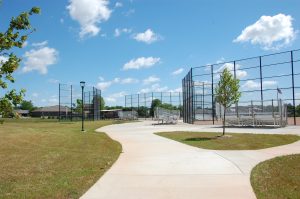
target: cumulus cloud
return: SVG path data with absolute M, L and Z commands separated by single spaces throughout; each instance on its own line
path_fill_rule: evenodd
M 256 82 L 252 80 L 247 80 L 249 81 L 245 81 L 247 82 L 241 86 L 248 89 L 256 89 L 260 88 L 260 82 Z M 277 81 L 270 80 L 272 81 L 263 81 L 262 83 L 263 87 L 271 87 L 275 85 L 277 85 Z
M 121 91 L 121 92 L 114 93 L 109 95 L 110 96 L 104 97 L 104 98 L 106 102 L 111 103 L 115 103 L 119 101 L 123 101 L 124 100 L 120 98 L 125 98 L 123 97 L 127 94 L 126 93 L 125 91 Z
M 232 63 L 226 63 L 224 64 L 214 72 L 221 73 L 226 67 L 233 75 L 234 73 L 234 64 Z M 241 67 L 241 65 L 237 64 L 236 65 L 236 77 L 239 79 L 246 77 L 248 75 L 246 71 L 240 69 Z M 219 77 L 219 76 L 220 75 L 216 76 Z
M 42 47 L 25 52 L 26 53 L 22 56 L 25 58 L 24 65 L 24 66 L 22 69 L 23 72 L 37 71 L 41 74 L 47 74 L 49 66 L 54 64 L 57 62 L 58 52 L 56 49 L 48 47 L 43 47 L 42 45 Z
M 58 84 L 59 82 L 59 80 L 51 78 L 51 79 L 48 80 L 48 82 L 54 84 Z
M 175 76 L 176 75 L 182 74 L 181 73 L 185 70 L 182 68 L 180 68 L 176 70 L 171 73 L 171 74 Z
M 79 34 L 80 38 L 82 38 L 86 36 L 97 36 L 100 31 L 101 30 L 99 26 L 100 23 L 106 21 L 110 18 L 111 14 L 112 11 L 110 10 L 108 6 L 109 2 L 108 0 L 69 0 L 69 4 L 67 8 L 72 19 L 76 21 L 80 24 L 81 30 Z
M 128 84 L 137 83 L 140 81 L 138 79 L 130 78 L 126 78 L 121 80 L 121 84 Z
M 150 29 L 145 30 L 147 31 L 141 33 L 137 33 L 134 37 L 135 40 L 140 42 L 144 42 L 145 43 L 150 44 L 154 42 L 159 40 L 160 37 Z
M 122 79 L 117 77 L 110 81 L 104 81 L 104 78 L 100 77 L 102 78 L 99 77 L 100 81 L 96 85 L 97 88 L 101 90 L 105 90 L 115 84 L 129 84 L 138 83 L 139 81 L 138 79 L 130 78 L 126 78 Z
M 119 37 L 120 36 L 124 33 L 127 34 L 132 32 L 132 29 L 126 28 L 121 29 L 117 28 L 116 27 L 114 34 L 115 37 Z
M 136 69 L 149 68 L 156 64 L 160 62 L 160 58 L 150 57 L 141 57 L 139 58 L 130 60 L 130 61 L 125 64 L 124 63 L 123 70 Z
M 296 30 L 295 32 L 292 24 L 293 18 L 289 15 L 281 14 L 273 16 L 261 16 L 259 20 L 245 28 L 242 32 L 233 42 L 251 42 L 251 44 L 257 44 L 261 46 L 265 50 L 270 50 L 279 49 L 291 43 L 296 37 Z
M 118 8 L 123 6 L 124 5 L 120 2 L 116 2 L 115 4 L 115 8 Z
M 144 82 L 142 83 L 146 84 L 150 84 L 155 83 L 160 81 L 160 78 L 159 78 L 155 76 L 150 76 L 142 81 Z
M 162 86 L 164 87 L 160 86 L 157 82 L 157 84 L 153 84 L 151 87 L 142 89 L 141 88 L 140 93 L 156 92 L 163 92 L 168 90 L 168 87 L 166 86 Z
M 46 40 L 42 42 L 32 43 L 33 48 L 34 47 L 43 47 L 47 45 L 48 45 L 48 41 Z
M 109 82 L 101 82 L 97 83 L 96 87 L 101 90 L 105 90 L 111 86 L 113 82 L 111 81 L 107 81 Z
M 182 87 L 179 87 L 175 89 L 168 90 L 168 92 L 182 92 Z

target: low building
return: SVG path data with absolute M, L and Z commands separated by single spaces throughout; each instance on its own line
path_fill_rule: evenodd
M 29 117 L 30 115 L 30 111 L 28 110 L 23 110 L 17 109 L 19 110 L 15 110 L 15 113 L 19 115 L 21 117 Z
M 114 109 L 110 110 L 101 110 L 101 118 L 104 119 L 115 119 L 119 118 L 118 112 L 123 110 L 121 109 Z
M 56 105 L 54 106 L 42 107 L 35 110 L 31 112 L 32 117 L 52 118 L 58 118 L 60 114 L 59 113 L 64 114 L 62 115 L 67 115 L 71 114 L 71 109 L 69 107 L 65 106 L 62 106 Z

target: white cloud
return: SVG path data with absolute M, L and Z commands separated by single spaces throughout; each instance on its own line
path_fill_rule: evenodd
M 60 81 L 56 79 L 52 79 L 52 78 L 48 80 L 48 82 L 54 84 L 58 84 L 59 82 Z
M 139 81 L 139 80 L 132 78 L 126 78 L 122 79 L 117 77 L 110 81 L 104 81 L 104 78 L 103 77 L 99 77 L 100 81 L 100 82 L 97 83 L 96 86 L 98 89 L 105 90 L 115 84 L 127 84 L 138 83 Z
M 60 23 L 63 24 L 64 24 L 64 19 L 62 18 L 60 18 Z
M 179 87 L 175 89 L 168 90 L 168 92 L 182 92 L 182 87 Z
M 130 60 L 128 63 L 124 64 L 123 69 L 124 70 L 134 69 L 149 68 L 156 64 L 160 62 L 160 58 L 150 57 L 141 57 L 139 58 Z
M 130 78 L 126 78 L 121 80 L 121 84 L 128 84 L 137 83 L 140 81 L 138 79 Z
M 172 72 L 172 75 L 175 75 L 173 76 L 181 74 L 184 70 L 183 68 L 180 68 Z
M 116 2 L 115 4 L 115 8 L 118 8 L 123 6 L 124 5 L 120 2 Z
M 155 76 L 150 76 L 142 81 L 144 82 L 142 83 L 146 84 L 150 84 L 155 83 L 160 81 L 160 78 L 159 78 Z
M 121 91 L 121 92 L 114 93 L 109 95 L 110 96 L 104 97 L 104 98 L 106 102 L 111 103 L 116 103 L 118 101 L 122 101 L 124 100 L 120 98 L 125 98 L 123 97 L 127 94 L 126 93 L 125 91 Z
M 241 86 L 248 89 L 256 89 L 260 88 L 260 84 L 261 86 L 260 82 L 256 82 L 252 80 L 247 80 L 249 81 L 245 81 L 247 82 Z M 264 81 L 262 82 L 263 86 L 264 87 L 271 87 L 277 84 L 277 81 Z
M 32 97 L 36 98 L 37 97 L 40 95 L 37 93 L 32 93 Z
M 133 9 L 131 9 L 123 13 L 124 15 L 124 16 L 128 17 L 135 13 L 135 10 Z
M 225 63 L 219 68 L 214 72 L 221 73 L 226 67 L 233 75 L 234 73 L 234 64 L 232 63 Z M 236 65 L 236 77 L 239 79 L 246 77 L 248 75 L 246 71 L 242 70 L 240 70 L 241 65 L 237 64 Z M 220 75 L 217 75 L 217 79 L 219 76 Z
M 105 79 L 101 76 L 100 76 L 97 78 L 101 81 L 105 81 Z
M 48 45 L 48 41 L 46 40 L 42 42 L 32 43 L 33 48 L 34 47 L 43 47 L 47 45 Z
M 160 39 L 160 37 L 150 29 L 147 29 L 145 32 L 141 33 L 137 33 L 134 37 L 135 40 L 140 42 L 144 42 L 145 43 L 150 44 Z
M 264 88 L 265 87 L 270 87 L 276 85 L 277 85 L 277 81 L 276 81 L 270 80 L 272 81 L 263 81 L 262 83 Z
M 28 46 L 29 42 L 27 41 L 25 41 L 22 46 L 22 48 L 24 48 Z
M 105 102 L 114 103 L 117 101 L 115 98 L 110 97 L 106 97 L 104 98 Z
M 6 62 L 8 61 L 8 58 L 4 56 L 0 56 L 0 66 L 1 66 Z
M 42 47 L 38 49 L 33 49 L 29 51 L 25 52 L 25 54 L 23 55 L 25 58 L 24 66 L 22 69 L 23 72 L 28 72 L 36 70 L 37 71 L 41 74 L 47 74 L 49 66 L 55 64 L 57 60 L 58 52 L 56 49 L 47 47 Z
M 126 28 L 121 29 L 117 28 L 115 30 L 114 36 L 117 37 L 121 36 L 124 32 L 125 33 L 127 34 L 132 32 L 132 29 Z
M 111 14 L 112 11 L 110 10 L 108 6 L 109 2 L 108 0 L 69 0 L 69 4 L 67 8 L 72 19 L 78 21 L 81 27 L 81 30 L 79 34 L 81 38 L 85 37 L 86 36 L 97 36 L 100 31 L 99 23 L 106 21 L 110 18 Z
M 97 83 L 96 87 L 101 90 L 105 90 L 111 86 L 113 82 L 111 81 L 107 81 L 109 82 L 101 82 Z
M 293 18 L 289 15 L 279 14 L 274 16 L 261 16 L 260 19 L 253 24 L 245 28 L 242 32 L 233 42 L 246 42 L 250 41 L 252 45 L 253 44 L 257 44 L 261 46 L 265 50 L 275 49 L 279 49 L 291 43 L 296 37 L 296 33 L 294 30 L 292 22 Z
M 158 84 L 153 84 L 151 87 L 142 89 L 141 88 L 140 93 L 156 92 L 163 92 L 168 90 L 168 87 L 166 86 L 162 87 Z

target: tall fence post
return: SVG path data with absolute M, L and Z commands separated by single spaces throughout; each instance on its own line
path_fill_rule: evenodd
M 212 105 L 212 112 L 213 126 L 215 123 L 215 118 L 214 103 L 214 78 L 213 76 L 214 72 L 213 65 L 211 65 L 211 82 L 212 80 L 211 86 L 212 100 L 211 98 L 212 103 L 211 101 Z
M 263 84 L 262 69 L 262 63 L 261 56 L 259 56 L 259 62 L 260 76 L 260 85 L 261 99 L 261 107 L 262 113 L 264 108 L 263 101 Z
M 59 109 L 58 118 L 60 122 L 61 120 L 60 114 L 61 110 L 60 111 L 61 103 L 61 85 L 59 82 Z
M 72 97 L 73 93 L 73 89 L 72 85 L 70 86 L 71 90 L 71 107 L 70 105 L 71 111 L 71 116 L 70 117 L 72 122 L 73 116 L 73 98 Z
M 292 85 L 293 101 L 293 113 L 294 121 L 294 125 L 296 125 L 296 109 L 295 96 L 295 92 L 294 77 L 294 64 L 293 55 L 293 51 L 289 52 L 292 54 L 290 54 L 291 58 L 291 62 L 292 78 Z

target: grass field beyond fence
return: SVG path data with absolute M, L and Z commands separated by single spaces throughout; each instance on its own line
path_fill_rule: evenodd
M 0 125 L 0 198 L 78 198 L 91 186 L 95 183 L 114 162 L 118 157 L 121 151 L 121 145 L 117 142 L 108 137 L 105 133 L 95 133 L 95 129 L 103 126 L 118 123 L 117 121 L 107 121 L 85 122 L 87 133 L 81 133 L 81 122 L 71 123 L 60 123 L 56 121 L 46 120 L 5 120 L 3 125 Z
M 220 133 L 200 132 L 162 132 L 156 134 L 179 142 L 181 142 L 193 146 L 206 149 L 221 150 L 253 150 L 266 148 L 278 146 L 292 143 L 299 140 L 300 136 L 295 135 L 263 134 L 258 134 L 236 133 L 226 133 L 227 136 L 223 137 L 219 137 Z

